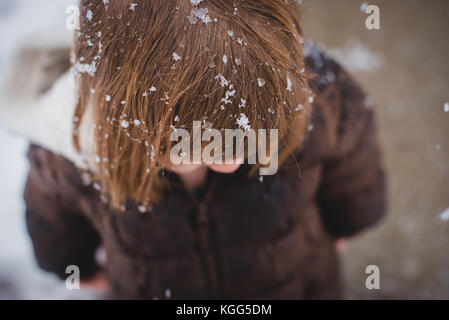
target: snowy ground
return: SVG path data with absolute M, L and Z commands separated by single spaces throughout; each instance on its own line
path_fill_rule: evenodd
M 28 168 L 25 156 L 28 144 L 23 138 L 12 135 L 4 130 L 0 124 L 0 148 L 2 155 L 0 159 L 0 299 L 69 299 L 86 298 L 91 297 L 90 293 L 70 291 L 66 289 L 65 284 L 49 274 L 40 271 L 36 265 L 24 223 L 24 204 L 22 198 L 22 192 Z M 68 4 L 72 4 L 77 1 L 57 0 L 0 0 L 0 38 L 2 42 L 0 49 L 0 73 L 4 70 L 5 64 L 17 42 L 22 37 L 48 28 L 65 26 L 65 9 Z
M 447 59 L 449 48 L 449 0 L 424 1 L 420 0 L 377 0 L 369 3 L 379 6 L 381 30 L 367 30 L 364 25 L 367 15 L 360 11 L 360 5 L 365 1 L 349 0 L 306 0 L 303 13 L 305 22 L 304 29 L 307 36 L 321 43 L 355 76 L 357 80 L 371 96 L 377 112 L 379 134 L 384 151 L 385 166 L 388 176 L 389 214 L 381 225 L 350 241 L 348 249 L 343 255 L 347 298 L 380 299 L 421 299 L 425 298 L 449 299 L 449 257 L 446 252 L 449 245 L 449 223 L 445 212 L 449 205 L 449 112 L 445 112 L 444 106 L 449 100 L 449 66 Z M 378 265 L 381 272 L 381 290 L 367 290 L 365 286 L 365 267 L 372 264 Z

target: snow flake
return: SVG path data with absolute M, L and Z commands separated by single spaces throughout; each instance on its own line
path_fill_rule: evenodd
M 134 125 L 136 126 L 140 126 L 141 122 L 138 120 L 134 120 Z
M 102 190 L 102 189 L 101 185 L 96 182 L 94 183 L 93 184 L 94 189 L 101 192 Z
M 219 79 L 220 81 L 221 86 L 224 87 L 228 86 L 229 84 L 228 80 L 221 74 L 219 74 L 219 75 L 215 77 L 215 79 Z
M 190 0 L 190 3 L 194 6 L 198 6 L 203 0 Z
M 226 104 L 230 104 L 233 102 L 228 98 L 235 96 L 236 90 L 231 90 L 233 91 L 227 91 L 225 94 L 225 98 L 222 98 L 222 100 L 220 100 Z
M 259 78 L 257 79 L 259 87 L 263 87 L 265 84 L 265 80 L 261 78 Z
M 182 59 L 175 51 L 173 54 L 173 60 L 178 61 Z
M 245 114 L 241 113 L 239 118 L 236 120 L 236 124 L 241 128 L 242 128 L 246 131 L 247 131 L 251 128 L 249 122 L 249 121 L 247 117 Z
M 448 102 L 444 104 L 444 112 L 449 112 L 449 102 Z
M 153 86 L 149 89 L 150 94 L 151 93 L 157 91 L 157 88 Z M 149 94 L 146 90 L 142 95 L 143 97 L 147 97 Z
M 300 111 L 304 110 L 304 106 L 302 104 L 298 104 L 297 109 L 296 107 L 295 111 Z
M 227 64 L 228 59 L 226 55 L 223 55 L 223 56 L 222 60 L 225 65 Z
M 136 3 L 131 3 L 130 6 L 130 10 L 135 11 L 135 8 L 139 5 Z
M 227 33 L 232 39 L 234 36 L 234 35 L 233 31 L 229 30 L 228 29 Z
M 90 173 L 85 172 L 81 174 L 82 182 L 84 186 L 88 186 L 92 183 L 92 179 L 90 175 L 88 174 Z
M 310 96 L 308 99 L 309 103 L 313 103 L 315 98 L 315 96 Z
M 129 127 L 129 125 L 130 125 L 128 121 L 124 120 L 121 122 L 121 127 L 125 129 Z
M 213 22 L 208 14 L 208 9 L 206 8 L 196 8 L 194 9 L 193 9 L 188 17 L 188 19 L 191 24 L 196 24 L 200 19 L 203 23 L 207 24 L 211 22 Z
M 96 68 L 96 63 L 95 61 L 90 64 L 85 64 L 77 63 L 74 67 L 75 72 L 82 73 L 86 73 L 90 75 L 92 78 L 95 74 L 97 69 Z
M 106 95 L 105 98 L 106 101 L 109 102 L 111 101 L 111 96 L 110 95 Z
M 93 16 L 93 12 L 90 10 L 88 10 L 86 16 L 86 18 L 90 21 L 92 21 Z
M 236 65 L 239 66 L 241 65 L 241 59 L 237 58 L 235 60 Z
M 289 77 L 287 75 L 287 86 L 286 90 L 288 91 L 292 91 L 292 83 Z

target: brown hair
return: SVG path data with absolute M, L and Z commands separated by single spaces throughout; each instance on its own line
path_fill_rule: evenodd
M 234 1 L 212 0 L 81 0 L 80 29 L 76 37 L 75 52 L 75 65 L 79 78 L 79 101 L 75 114 L 74 144 L 79 151 L 84 148 L 79 137 L 81 119 L 91 107 L 95 130 L 96 177 L 115 206 L 129 199 L 145 205 L 157 203 L 162 196 L 160 169 L 164 167 L 171 145 L 169 134 L 172 126 L 189 129 L 194 121 L 207 122 L 217 129 L 237 129 L 236 120 L 242 112 L 248 119 L 252 129 L 279 129 L 280 162 L 284 159 L 302 142 L 310 109 L 310 94 L 304 69 L 303 45 L 298 6 L 295 0 L 238 0 Z

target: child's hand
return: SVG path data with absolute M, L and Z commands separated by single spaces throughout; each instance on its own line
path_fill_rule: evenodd
M 80 282 L 81 287 L 85 289 L 90 289 L 103 294 L 107 293 L 109 290 L 109 285 L 108 280 L 104 272 L 104 271 L 101 270 L 88 279 L 82 280 Z
M 346 239 L 342 238 L 335 240 L 335 246 L 338 251 L 346 251 L 347 247 L 347 243 Z

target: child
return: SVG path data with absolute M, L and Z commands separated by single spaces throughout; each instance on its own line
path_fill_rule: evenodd
M 67 265 L 78 265 L 84 282 L 106 275 L 109 297 L 129 299 L 135 298 L 334 299 L 342 296 L 335 241 L 353 235 L 378 221 L 385 209 L 385 185 L 376 136 L 374 115 L 369 101 L 351 77 L 317 47 L 303 40 L 296 0 L 261 0 L 257 1 L 185 0 L 120 1 L 81 0 L 80 30 L 76 33 L 74 63 L 79 94 L 73 118 L 73 141 L 76 151 L 58 155 L 37 145 L 31 146 L 28 155 L 31 167 L 25 191 L 27 224 L 39 265 L 65 279 Z M 174 144 L 169 132 L 185 129 L 193 139 L 192 123 L 200 120 L 204 129 L 278 130 L 279 168 L 274 175 L 259 176 L 261 164 L 248 164 L 248 156 L 232 163 L 211 163 L 175 164 L 169 153 Z M 101 244 L 108 260 L 101 269 L 96 262 L 94 256 Z

